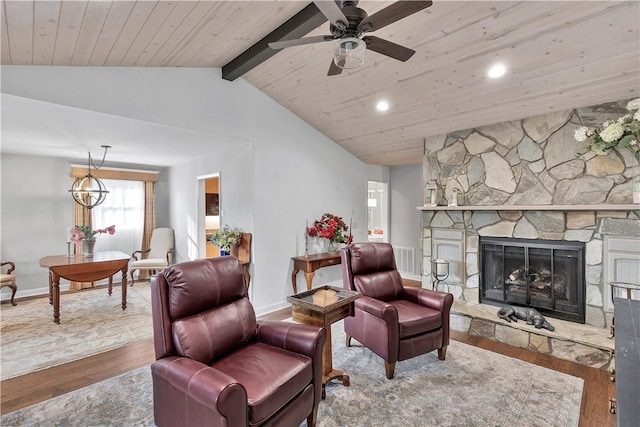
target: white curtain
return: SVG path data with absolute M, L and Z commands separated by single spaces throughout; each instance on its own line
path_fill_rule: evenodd
M 108 251 L 117 250 L 129 255 L 138 250 L 142 250 L 142 241 L 144 221 L 144 206 L 145 200 L 144 183 L 140 181 L 102 179 L 109 192 L 104 202 L 92 209 L 92 224 L 94 229 L 101 229 L 115 224 L 115 234 L 97 234 L 96 239 L 95 251 Z

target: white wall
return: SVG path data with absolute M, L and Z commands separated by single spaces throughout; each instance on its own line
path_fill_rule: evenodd
M 367 166 L 363 163 L 242 79 L 231 82 L 221 80 L 219 69 L 72 67 L 16 67 L 2 68 L 2 91 L 9 94 L 82 108 L 210 134 L 212 140 L 228 139 L 226 148 L 196 161 L 170 168 L 168 189 L 170 226 L 176 230 L 177 261 L 189 260 L 189 241 L 197 214 L 197 176 L 220 172 L 225 222 L 253 232 L 252 300 L 258 314 L 287 305 L 285 296 L 291 294 L 291 256 L 302 254 L 304 226 L 326 212 L 332 212 L 360 226 L 352 231 L 356 240 L 366 240 L 366 198 Z M 331 267 L 316 276 L 315 285 L 330 282 L 341 283 L 340 267 Z M 305 282 L 300 274 L 298 283 Z
M 390 232 L 391 242 L 394 246 L 410 247 L 414 249 L 416 270 L 419 278 L 421 271 L 421 211 L 416 210 L 416 206 L 423 206 L 422 176 L 422 165 L 408 165 L 390 167 L 390 194 L 391 228 Z
M 389 183 L 390 175 L 390 168 L 387 166 L 369 165 L 368 163 L 366 166 L 367 180 L 372 181 L 385 183 Z
M 3 153 L 0 160 L 0 256 L 3 261 L 13 261 L 16 265 L 15 273 L 18 277 L 18 297 L 48 293 L 48 270 L 39 266 L 39 258 L 50 255 L 64 255 L 67 251 L 66 243 L 70 237 L 69 231 L 73 224 L 73 202 L 69 193 L 73 180 L 70 175 L 72 163 L 83 164 L 81 159 L 72 160 L 48 157 L 20 155 Z M 167 225 L 168 216 L 164 214 L 168 208 L 168 202 L 165 196 L 167 184 L 161 173 L 156 192 L 158 211 L 158 222 L 160 226 Z M 2 299 L 10 296 L 9 288 L 3 288 Z M 144 169 L 144 165 L 128 165 L 135 169 Z M 106 162 L 104 166 L 117 167 L 122 164 L 111 164 Z M 69 283 L 63 280 L 61 286 L 66 287 Z

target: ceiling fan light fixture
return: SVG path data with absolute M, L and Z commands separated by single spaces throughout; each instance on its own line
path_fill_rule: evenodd
M 334 49 L 334 61 L 335 65 L 343 69 L 352 69 L 361 66 L 364 62 L 364 56 L 366 49 L 366 43 L 362 40 L 356 37 L 346 37 L 348 38 L 339 39 Z

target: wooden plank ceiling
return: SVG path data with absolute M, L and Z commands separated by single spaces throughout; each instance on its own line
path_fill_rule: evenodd
M 242 77 L 365 162 L 390 166 L 421 163 L 424 137 L 561 110 L 638 96 L 640 89 L 640 2 L 636 1 L 435 1 L 431 7 L 371 34 L 417 50 L 413 57 L 405 64 L 369 51 L 362 67 L 331 77 L 326 75 L 332 55 L 332 41 L 285 49 L 248 72 Z M 33 1 L 2 1 L 1 64 L 6 65 L 47 65 L 153 67 L 222 67 L 309 4 L 300 1 Z M 494 62 L 504 62 L 508 71 L 504 78 L 492 80 L 485 73 Z M 371 14 L 389 5 L 391 1 L 362 1 L 357 5 Z M 374 110 L 377 99 L 387 99 L 392 107 L 385 114 Z M 329 34 L 328 22 L 308 35 Z

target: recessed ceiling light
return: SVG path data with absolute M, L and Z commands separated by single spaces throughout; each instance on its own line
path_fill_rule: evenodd
M 505 74 L 506 70 L 505 66 L 501 64 L 496 64 L 490 68 L 488 72 L 488 76 L 492 78 L 497 78 L 502 76 Z
M 377 103 L 376 107 L 378 111 L 387 111 L 389 108 L 389 104 L 386 100 L 382 100 Z

